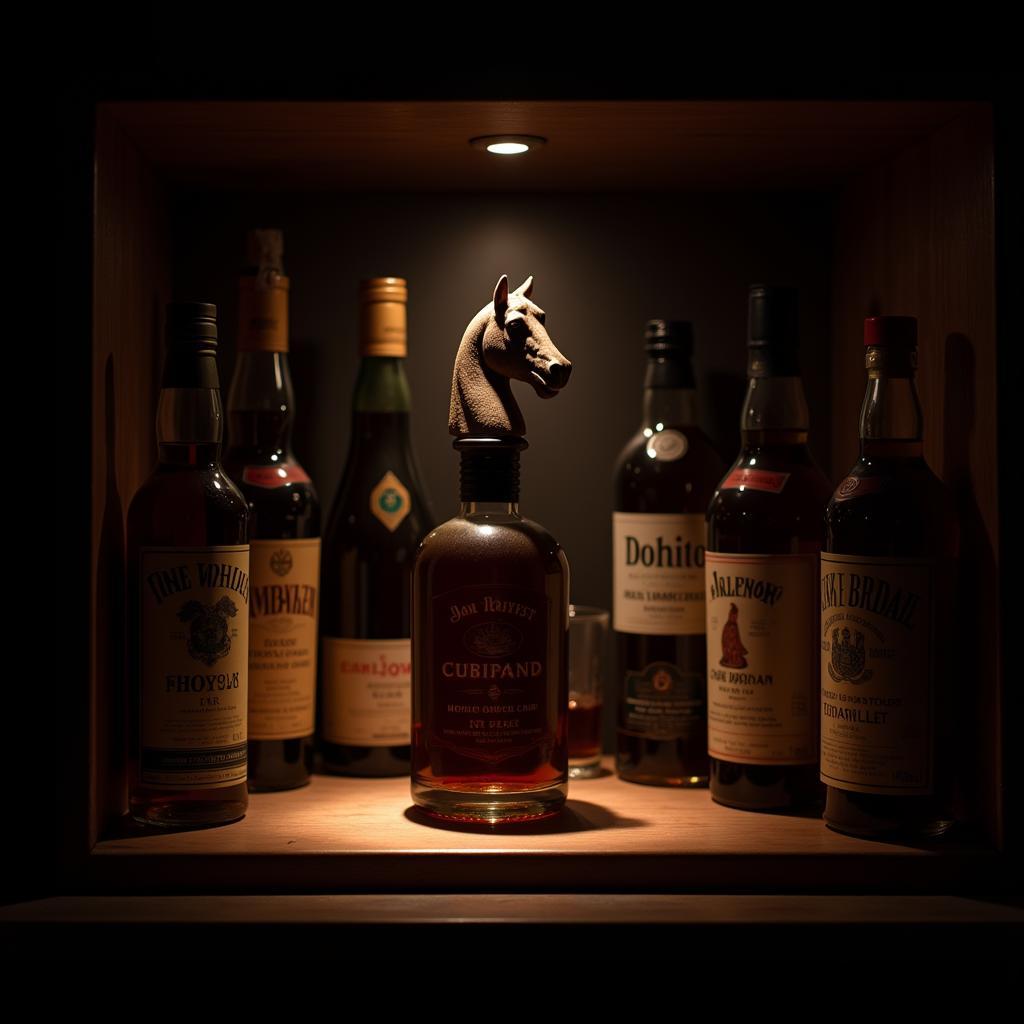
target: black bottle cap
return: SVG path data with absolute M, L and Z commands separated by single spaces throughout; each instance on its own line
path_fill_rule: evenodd
M 520 452 L 529 446 L 527 440 L 519 435 L 497 438 L 457 438 L 453 443 L 453 447 L 460 452 L 460 501 L 465 502 L 503 502 L 516 503 L 519 499 L 519 470 Z
M 174 302 L 167 305 L 167 345 L 190 344 L 199 344 L 203 347 L 211 343 L 215 349 L 218 336 L 216 319 L 217 315 L 216 305 L 204 302 Z
M 798 291 L 791 287 L 756 284 L 750 287 L 748 312 L 748 364 L 750 376 L 799 376 L 799 340 Z
M 166 353 L 162 383 L 162 388 L 219 388 L 219 381 L 216 358 L 217 340 L 216 305 L 203 302 L 175 302 L 168 304 L 166 314 Z
M 687 321 L 671 321 L 659 319 L 652 319 L 647 322 L 645 329 L 645 348 L 648 354 L 671 356 L 675 355 L 685 358 L 693 357 L 693 324 Z

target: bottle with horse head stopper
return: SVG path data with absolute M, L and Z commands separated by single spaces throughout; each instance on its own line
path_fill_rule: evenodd
M 554 397 L 568 381 L 572 365 L 547 336 L 544 313 L 531 299 L 533 278 L 511 292 L 503 275 L 490 302 L 471 320 L 458 350 L 453 377 L 449 429 L 461 458 L 459 514 L 427 535 L 417 553 L 413 578 L 413 713 L 412 792 L 415 802 L 432 817 L 493 824 L 535 820 L 553 815 L 563 807 L 568 790 L 568 562 L 558 543 L 544 528 L 519 513 L 519 460 L 526 445 L 524 419 L 510 388 L 511 378 L 530 383 L 541 398 Z

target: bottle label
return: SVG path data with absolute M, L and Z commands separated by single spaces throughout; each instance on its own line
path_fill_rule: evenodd
M 314 725 L 320 538 L 253 541 L 251 545 L 251 612 L 250 623 L 249 738 L 253 740 L 290 739 L 312 735 Z
M 816 588 L 818 555 L 811 554 L 740 554 L 707 552 L 708 747 L 710 756 L 725 761 L 748 764 L 812 764 L 818 761 L 818 677 Z
M 323 637 L 321 650 L 323 664 L 322 735 L 327 742 L 343 745 L 366 747 L 402 746 L 410 743 L 411 713 L 411 644 L 408 638 L 386 639 L 364 639 Z
M 781 493 L 785 486 L 790 474 L 744 467 L 732 470 L 726 477 L 719 486 L 719 490 L 746 489 L 764 491 L 775 493 Z
M 649 635 L 699 635 L 705 632 L 705 606 L 704 569 L 706 534 L 705 516 L 698 514 L 648 514 L 613 512 L 613 628 L 619 632 Z
M 839 502 L 845 501 L 855 497 L 861 497 L 880 490 L 885 486 L 886 478 L 882 476 L 847 476 L 839 485 L 833 495 L 833 500 Z
M 393 472 L 389 470 L 372 490 L 370 496 L 370 511 L 390 532 L 394 532 L 411 511 L 410 495 L 407 489 Z
M 260 465 L 244 466 L 242 474 L 242 483 L 268 489 L 273 489 L 296 483 L 311 483 L 310 478 L 298 463 L 291 462 L 278 465 Z
M 883 795 L 929 795 L 932 791 L 932 703 L 933 563 L 925 560 L 821 553 L 821 780 L 839 789 Z
M 248 545 L 193 548 L 143 548 L 140 553 L 140 780 L 144 785 L 172 790 L 213 789 L 246 781 L 249 611 L 250 586 Z
M 497 584 L 465 586 L 433 597 L 430 670 L 434 675 L 431 746 L 452 751 L 479 762 L 489 770 L 544 746 L 552 750 L 558 743 L 558 725 L 567 715 L 566 663 L 551 664 L 548 646 L 548 604 L 546 595 L 514 586 Z M 565 707 L 558 706 L 558 694 L 564 695 Z M 563 659 L 568 644 L 561 645 Z
M 684 671 L 669 662 L 655 662 L 645 667 L 641 672 L 626 672 L 623 701 L 623 728 L 631 734 L 660 740 L 680 738 L 703 746 L 705 723 L 705 707 L 704 680 L 699 672 Z

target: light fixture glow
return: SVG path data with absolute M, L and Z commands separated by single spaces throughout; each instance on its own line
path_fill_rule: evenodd
M 526 143 L 506 142 L 500 142 L 487 145 L 487 151 L 494 154 L 503 155 L 514 155 L 526 152 L 531 148 Z
M 538 136 L 520 135 L 489 135 L 476 137 L 469 140 L 472 146 L 496 155 L 519 155 L 546 143 L 546 139 Z

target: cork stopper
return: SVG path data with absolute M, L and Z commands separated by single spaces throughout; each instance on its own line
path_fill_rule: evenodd
M 379 277 L 361 281 L 360 286 L 360 355 L 405 358 L 407 354 L 407 283 L 405 279 L 394 277 Z
M 238 351 L 288 352 L 288 305 L 289 279 L 283 274 L 283 234 L 278 229 L 256 229 L 248 232 L 246 242 L 245 269 L 240 280 Z

